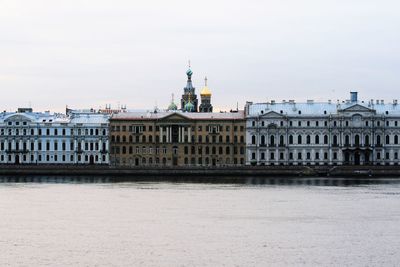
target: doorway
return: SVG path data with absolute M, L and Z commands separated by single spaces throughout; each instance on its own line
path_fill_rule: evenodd
M 354 154 L 354 165 L 360 165 L 360 152 L 358 151 L 357 150 Z

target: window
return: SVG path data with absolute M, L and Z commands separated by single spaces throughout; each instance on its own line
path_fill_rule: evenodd
M 284 146 L 284 136 L 282 135 L 280 135 L 280 139 L 279 144 L 280 146 Z
M 252 135 L 252 144 L 256 144 L 256 136 Z
M 298 141 L 297 142 L 298 144 L 302 144 L 302 136 L 300 135 L 298 135 Z
M 360 139 L 359 135 L 355 135 L 355 137 L 354 142 L 356 146 L 359 146 L 360 144 Z
M 380 135 L 377 135 L 376 139 L 376 143 L 377 145 L 381 145 L 381 139 Z
M 390 139 L 389 135 L 386 135 L 385 142 L 386 144 L 390 144 Z
M 350 139 L 349 135 L 346 135 L 345 138 L 345 145 L 348 146 L 350 145 Z
M 260 143 L 261 145 L 265 145 L 265 137 L 263 134 L 261 137 L 261 142 Z
M 369 135 L 366 135 L 365 138 L 365 145 L 368 146 L 369 146 L 370 142 L 370 138 Z
M 325 135 L 324 138 L 324 144 L 328 144 L 328 135 Z
M 306 143 L 309 144 L 311 143 L 311 139 L 310 135 L 307 135 L 306 138 Z
M 291 134 L 289 137 L 289 144 L 293 144 L 293 137 Z
M 316 135 L 315 138 L 315 144 L 319 144 L 319 135 Z

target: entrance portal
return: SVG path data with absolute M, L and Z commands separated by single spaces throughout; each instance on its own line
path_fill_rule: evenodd
M 354 165 L 360 165 L 360 152 L 358 151 L 357 150 L 354 154 Z

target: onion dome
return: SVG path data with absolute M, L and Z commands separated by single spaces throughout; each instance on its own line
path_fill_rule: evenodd
M 189 68 L 186 72 L 187 76 L 190 76 L 188 77 L 192 76 L 193 73 L 191 69 Z
M 172 101 L 168 107 L 168 110 L 172 110 L 173 111 L 177 110 L 177 105 L 173 102 Z
M 205 85 L 202 89 L 200 93 L 201 96 L 211 96 L 211 92 L 207 85 L 207 77 L 205 77 Z

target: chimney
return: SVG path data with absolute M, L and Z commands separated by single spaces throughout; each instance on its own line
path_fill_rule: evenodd
M 358 100 L 358 92 L 352 91 L 354 92 L 350 92 L 350 99 L 352 103 L 356 103 Z

